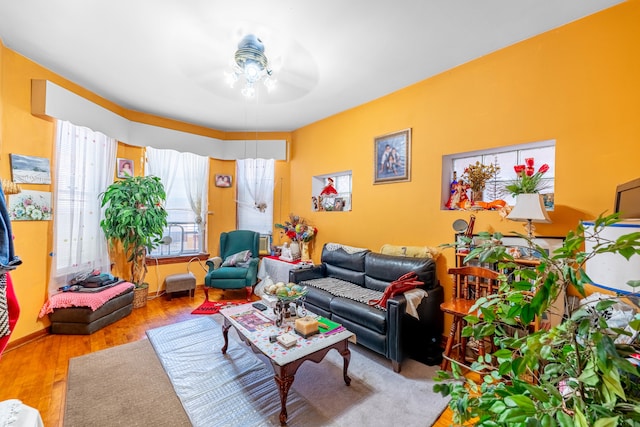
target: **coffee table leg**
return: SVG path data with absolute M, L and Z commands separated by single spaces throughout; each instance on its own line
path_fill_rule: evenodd
M 279 418 L 281 425 L 286 425 L 288 416 L 286 408 L 286 404 L 287 400 L 288 392 L 294 380 L 294 376 L 284 375 L 284 378 L 276 374 L 274 378 L 279 388 L 281 403 L 281 410 Z
M 343 374 L 344 380 L 347 386 L 349 386 L 351 381 L 351 380 L 347 373 L 348 372 L 348 368 L 350 361 L 350 357 L 351 353 L 348 347 L 345 344 L 345 348 L 340 352 L 344 360 L 343 367 Z
M 231 326 L 231 324 L 227 324 L 226 319 L 224 323 L 222 326 L 222 332 L 224 339 L 224 345 L 222 348 L 222 354 L 226 354 L 226 353 L 228 346 L 228 332 Z

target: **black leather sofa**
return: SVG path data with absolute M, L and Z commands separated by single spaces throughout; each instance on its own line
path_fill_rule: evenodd
M 328 242 L 323 248 L 320 265 L 290 271 L 290 281 L 306 285 L 308 290 L 304 304 L 310 311 L 340 323 L 356 334 L 357 343 L 383 355 L 391 361 L 394 372 L 399 372 L 407 350 L 412 351 L 419 349 L 435 356 L 430 359 L 434 364 L 439 363 L 441 355 L 440 343 L 443 330 L 443 314 L 439 307 L 445 293 L 436 278 L 436 264 L 432 258 L 416 258 L 388 255 L 348 247 Z M 403 294 L 390 298 L 384 310 L 368 304 L 369 299 L 377 299 L 391 282 L 408 272 L 415 272 L 424 284 L 421 288 L 427 293 L 417 304 L 418 319 L 406 313 L 407 301 Z

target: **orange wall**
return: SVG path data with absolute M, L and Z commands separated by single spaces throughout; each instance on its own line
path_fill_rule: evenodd
M 564 235 L 582 219 L 591 219 L 606 210 L 612 211 L 616 185 L 639 177 L 640 136 L 640 50 L 637 43 L 640 38 L 640 1 L 634 0 L 496 52 L 374 101 L 294 131 L 291 155 L 291 210 L 305 217 L 319 229 L 317 248 L 329 240 L 378 250 L 384 243 L 410 245 L 437 245 L 453 241 L 452 222 L 458 218 L 469 219 L 470 212 L 440 210 L 442 155 L 550 139 L 556 139 L 556 209 L 550 213 L 553 224 L 536 226 L 540 235 Z M 373 137 L 405 128 L 413 128 L 411 182 L 379 185 L 373 185 Z M 349 169 L 353 171 L 352 212 L 311 212 L 311 177 Z M 478 212 L 475 231 L 523 232 L 521 224 L 502 220 L 497 212 Z M 439 270 L 441 280 L 447 288 L 446 266 L 454 266 L 453 249 L 448 249 Z M 312 256 L 317 261 L 320 254 L 317 249 Z

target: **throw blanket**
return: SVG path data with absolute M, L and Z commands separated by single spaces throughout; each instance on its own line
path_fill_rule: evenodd
M 362 248 L 354 247 L 349 246 L 336 243 L 326 243 L 325 248 L 329 251 L 336 251 L 334 250 L 342 249 L 349 254 L 352 254 L 362 252 L 367 250 L 366 248 Z
M 122 294 L 135 286 L 129 282 L 123 282 L 99 292 L 90 293 L 76 292 L 64 292 L 53 295 L 45 303 L 41 309 L 39 314 L 39 318 L 43 317 L 47 314 L 52 313 L 54 309 L 58 308 L 79 307 L 89 307 L 93 312 L 113 298 Z
M 325 278 L 314 279 L 300 282 L 302 286 L 309 286 L 324 290 L 336 296 L 347 298 L 368 305 L 370 300 L 379 300 L 384 293 L 366 288 L 335 278 L 327 277 Z M 419 320 L 417 306 L 421 303 L 422 299 L 428 296 L 427 292 L 421 289 L 414 289 L 404 293 L 407 300 L 406 313 Z M 386 307 L 375 306 L 375 308 L 386 310 Z

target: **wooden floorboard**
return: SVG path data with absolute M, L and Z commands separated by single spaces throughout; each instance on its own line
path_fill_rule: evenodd
M 0 401 L 8 399 L 19 399 L 25 404 L 38 410 L 46 427 L 62 427 L 63 421 L 69 359 L 82 355 L 146 338 L 146 330 L 193 318 L 191 312 L 204 301 L 204 291 L 198 288 L 193 299 L 187 295 L 175 297 L 170 301 L 164 296 L 155 297 L 149 301 L 145 307 L 134 309 L 131 315 L 90 335 L 47 335 L 5 352 L 0 360 Z M 237 291 L 210 292 L 210 299 L 242 299 L 246 297 L 245 289 Z M 452 425 L 451 412 L 447 409 L 435 425 L 440 427 Z

